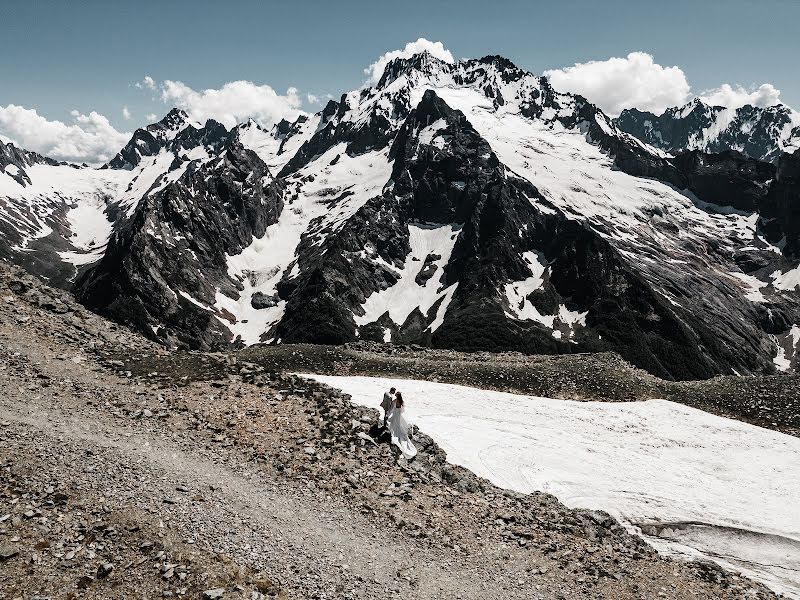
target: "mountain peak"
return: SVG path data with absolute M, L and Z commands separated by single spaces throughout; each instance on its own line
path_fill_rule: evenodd
M 384 88 L 403 75 L 408 75 L 415 72 L 418 72 L 424 75 L 431 75 L 437 72 L 446 71 L 450 69 L 450 64 L 436 57 L 427 50 L 405 58 L 400 57 L 392 60 L 387 64 L 376 88 Z
M 190 123 L 189 115 L 182 109 L 174 107 L 159 121 L 147 126 L 146 129 L 152 133 L 159 131 L 172 132 L 176 133 L 182 129 Z
M 188 114 L 182 109 L 174 107 L 167 113 L 168 114 L 157 123 L 165 126 L 169 126 L 173 124 L 178 123 L 184 122 L 188 120 Z

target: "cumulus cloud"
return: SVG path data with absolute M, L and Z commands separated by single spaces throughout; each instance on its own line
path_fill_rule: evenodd
M 659 113 L 667 108 L 685 103 L 689 99 L 690 86 L 683 71 L 677 66 L 665 67 L 655 62 L 650 54 L 642 52 L 631 52 L 625 57 L 612 57 L 607 60 L 578 63 L 571 67 L 549 70 L 544 72 L 556 90 L 581 94 L 610 115 L 618 115 L 623 109 L 633 107 Z
M 158 120 L 158 116 L 154 113 L 150 113 L 146 115 L 146 120 L 151 123 L 156 121 Z
M 19 146 L 51 157 L 55 159 L 81 163 L 100 164 L 105 162 L 115 155 L 129 140 L 131 133 L 117 131 L 105 116 L 93 111 L 88 114 L 83 114 L 75 110 L 71 111 L 73 122 L 68 124 L 58 120 L 49 120 L 35 110 L 12 104 L 0 107 L 0 132 Z
M 136 88 L 142 89 L 156 90 L 156 84 L 154 79 L 150 76 L 146 75 L 141 82 L 138 82 L 134 84 Z
M 122 115 L 125 120 L 130 120 L 131 116 L 130 110 L 129 110 L 127 106 L 124 106 L 122 110 Z
M 313 94 L 309 93 L 307 95 L 307 100 L 309 104 L 318 104 L 320 101 L 319 97 Z
M 758 88 L 749 90 L 740 85 L 732 86 L 726 83 L 717 88 L 708 90 L 699 95 L 700 99 L 707 104 L 715 106 L 722 106 L 730 108 L 738 108 L 747 104 L 763 108 L 781 103 L 780 96 L 780 90 L 768 83 L 761 84 Z
M 257 85 L 249 81 L 240 80 L 227 83 L 218 89 L 207 89 L 198 91 L 179 81 L 166 80 L 160 84 L 161 98 L 164 102 L 184 109 L 192 118 L 201 122 L 213 118 L 229 128 L 241 122 L 251 118 L 262 125 L 268 126 L 285 118 L 292 121 L 303 112 L 300 108 L 302 101 L 297 89 L 290 87 L 283 96 L 267 85 Z
M 374 84 L 379 81 L 387 64 L 397 58 L 409 58 L 414 55 L 426 51 L 435 57 L 450 63 L 454 62 L 454 58 L 451 52 L 445 48 L 441 41 L 433 42 L 424 38 L 420 38 L 415 41 L 407 43 L 403 49 L 399 49 L 387 52 L 382 55 L 374 62 L 364 69 L 364 72 L 368 77 L 367 83 Z
M 643 52 L 631 52 L 625 58 L 613 57 L 607 60 L 578 63 L 571 67 L 549 70 L 544 72 L 555 88 L 561 91 L 581 94 L 613 117 L 626 108 L 634 108 L 659 114 L 668 108 L 685 104 L 695 96 L 682 70 L 678 66 L 665 67 L 655 62 L 651 55 Z M 697 97 L 707 104 L 735 108 L 748 104 L 760 107 L 765 107 L 780 104 L 780 90 L 770 83 L 765 83 L 756 88 L 751 88 L 725 83 L 717 87 L 700 93 Z

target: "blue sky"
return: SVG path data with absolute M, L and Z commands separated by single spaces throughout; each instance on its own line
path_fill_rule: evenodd
M 800 44 L 795 28 L 800 19 L 800 0 L 722 0 L 648 2 L 562 0 L 555 2 L 485 0 L 376 2 L 340 0 L 334 2 L 178 1 L 102 2 L 91 0 L 77 2 L 0 0 L 0 36 L 5 52 L 0 64 L 0 107 L 12 104 L 34 110 L 47 119 L 73 123 L 72 110 L 87 116 L 93 111 L 108 118 L 110 127 L 126 133 L 147 122 L 146 115 L 165 113 L 170 107 L 161 98 L 163 80 L 180 81 L 191 91 L 222 87 L 226 82 L 241 80 L 269 86 L 282 96 L 290 86 L 298 89 L 299 109 L 314 110 L 306 95 L 338 95 L 365 82 L 364 68 L 381 55 L 420 37 L 442 42 L 455 58 L 501 54 L 534 73 L 641 52 L 651 54 L 656 65 L 679 67 L 693 95 L 726 84 L 753 89 L 766 82 L 781 91 L 780 101 L 800 109 L 800 79 L 797 75 Z M 134 87 L 147 74 L 155 80 L 155 89 Z M 127 108 L 131 118 L 123 118 L 123 106 Z

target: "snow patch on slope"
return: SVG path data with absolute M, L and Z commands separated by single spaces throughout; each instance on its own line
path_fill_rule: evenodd
M 221 293 L 217 294 L 215 306 L 228 311 L 236 317 L 236 323 L 223 322 L 231 331 L 234 337 L 239 336 L 246 345 L 258 343 L 262 335 L 284 315 L 286 300 L 277 300 L 277 285 L 286 269 L 294 259 L 297 245 L 310 220 L 324 213 L 325 208 L 310 197 L 303 196 L 291 203 L 285 205 L 277 223 L 268 227 L 263 237 L 255 240 L 240 254 L 228 257 L 228 274 L 241 282 L 244 287 L 238 299 L 232 299 Z M 268 308 L 254 309 L 251 303 L 253 295 L 257 292 L 275 298 L 275 305 Z
M 770 277 L 773 281 L 773 286 L 778 289 L 791 291 L 796 289 L 800 284 L 800 265 L 785 272 L 777 271 L 773 272 Z
M 568 340 L 572 337 L 575 325 L 585 326 L 585 319 L 589 312 L 570 311 L 565 305 L 560 304 L 555 314 L 543 316 L 528 298 L 530 294 L 544 286 L 544 277 L 548 269 L 545 257 L 538 252 L 526 252 L 522 255 L 533 274 L 524 280 L 506 284 L 504 289 L 509 308 L 506 312 L 507 316 L 521 320 L 533 320 L 552 330 L 552 336 L 557 339 L 562 339 L 565 333 Z
M 220 319 L 235 337 L 240 336 L 243 343 L 248 345 L 258 343 L 266 332 L 284 316 L 286 301 L 277 298 L 277 285 L 288 268 L 292 277 L 300 273 L 296 259 L 297 247 L 304 235 L 310 235 L 318 244 L 337 229 L 370 199 L 381 194 L 384 186 L 391 178 L 391 164 L 388 159 L 388 149 L 352 157 L 345 153 L 345 144 L 339 144 L 287 179 L 284 208 L 277 223 L 268 227 L 263 237 L 255 240 L 240 254 L 228 257 L 228 274 L 242 283 L 243 288 L 238 299 L 232 299 L 219 292 L 216 297 L 215 308 L 227 311 L 237 319 L 234 323 Z M 256 309 L 252 305 L 252 297 L 257 293 L 273 298 L 274 306 Z M 337 155 L 339 159 L 334 165 L 330 164 Z
M 446 451 L 450 462 L 463 466 L 502 487 L 526 493 L 538 490 L 552 493 L 570 507 L 606 510 L 633 529 L 641 528 L 654 534 L 646 537 L 659 551 L 709 558 L 748 575 L 793 598 L 800 598 L 800 511 L 796 511 L 796 500 L 800 495 L 800 439 L 663 400 L 622 403 L 581 402 L 524 396 L 455 385 L 400 379 L 306 375 L 350 394 L 355 404 L 376 408 L 389 382 L 403 392 L 410 420 L 431 436 Z
M 755 277 L 744 273 L 736 272 L 729 273 L 744 284 L 748 290 L 744 297 L 752 302 L 761 303 L 766 302 L 766 299 L 760 290 L 768 285 Z
M 115 198 L 131 177 L 130 172 L 87 168 L 80 169 L 64 165 L 55 166 L 43 164 L 30 165 L 26 170 L 32 182 L 24 188 L 8 176 L 0 178 L 0 219 L 12 227 L 22 236 L 22 242 L 14 249 L 25 252 L 33 240 L 49 236 L 57 222 L 57 212 L 66 212 L 66 222 L 61 224 L 69 228 L 75 236 L 66 238 L 79 250 L 88 250 L 106 244 L 111 227 L 103 213 L 106 201 Z
M 505 284 L 505 293 L 509 306 L 510 316 L 519 319 L 537 321 L 552 329 L 554 316 L 543 316 L 528 299 L 529 295 L 543 286 L 544 282 L 544 276 L 548 268 L 546 259 L 539 252 L 525 252 L 522 256 L 530 268 L 532 275 L 522 281 Z
M 277 174 L 281 169 L 295 154 L 302 144 L 314 134 L 321 119 L 321 115 L 317 113 L 301 124 L 299 132 L 294 132 L 287 138 L 277 136 L 275 132 L 267 131 L 251 121 L 239 127 L 239 140 L 245 147 L 254 151 L 268 167 L 273 175 Z
M 457 287 L 457 283 L 447 287 L 441 282 L 444 268 L 448 264 L 461 227 L 453 225 L 433 225 L 418 223 L 412 223 L 408 225 L 411 251 L 406 257 L 402 270 L 397 273 L 398 281 L 391 287 L 371 294 L 362 305 L 364 315 L 354 315 L 356 325 L 361 326 L 374 322 L 387 312 L 394 323 L 400 327 L 417 307 L 425 316 L 436 302 L 444 298 L 430 327 L 432 333 L 442 324 L 448 306 Z M 437 267 L 433 275 L 423 286 L 417 283 L 416 278 L 425 263 L 427 257 L 432 254 L 439 255 L 438 259 L 429 263 Z

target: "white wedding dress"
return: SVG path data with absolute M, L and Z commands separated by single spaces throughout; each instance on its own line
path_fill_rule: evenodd
M 410 459 L 416 456 L 417 452 L 416 448 L 409 438 L 408 432 L 410 427 L 404 416 L 404 407 L 399 408 L 395 407 L 390 412 L 387 421 L 388 429 L 390 433 L 392 443 L 399 448 L 406 459 Z

